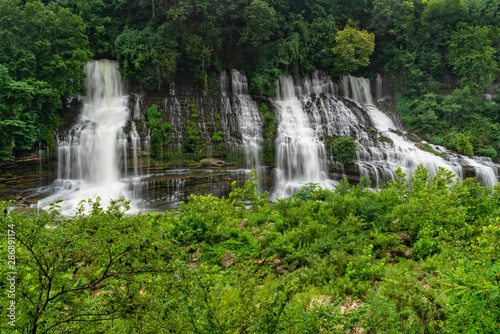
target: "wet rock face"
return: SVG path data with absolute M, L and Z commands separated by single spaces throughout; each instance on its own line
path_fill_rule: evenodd
M 19 158 L 12 162 L 6 162 L 0 163 L 0 201 L 6 201 L 13 200 L 18 201 L 24 198 L 24 189 L 34 188 L 51 184 L 56 177 L 57 160 L 41 156 L 37 153 L 32 152 L 29 156 Z
M 151 106 L 156 105 L 161 115 L 159 120 L 163 123 L 167 123 L 172 126 L 171 134 L 166 138 L 169 148 L 176 150 L 185 148 L 190 140 L 197 143 L 197 147 L 201 157 L 208 159 L 227 156 L 230 151 L 236 152 L 240 155 L 244 154 L 244 147 L 239 118 L 241 113 L 240 104 L 235 96 L 221 93 L 212 93 L 201 96 L 197 95 L 187 96 L 147 97 L 140 97 L 139 107 L 142 119 L 146 119 L 146 112 Z M 139 135 L 144 139 L 148 134 L 148 128 L 144 125 Z M 260 122 L 260 132 L 269 133 L 266 123 Z M 270 107 L 268 113 L 275 113 Z M 271 102 L 266 100 L 267 104 L 272 106 Z M 239 160 L 234 156 L 232 160 Z

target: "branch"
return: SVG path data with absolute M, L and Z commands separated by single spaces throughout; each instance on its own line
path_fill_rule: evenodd
M 59 325 L 64 323 L 68 323 L 73 321 L 88 322 L 107 320 L 112 320 L 120 318 L 118 317 L 113 317 L 105 319 L 101 318 L 93 319 L 76 319 L 74 318 L 83 317 L 90 317 L 88 316 L 100 317 L 109 316 L 119 310 L 119 308 L 117 308 L 109 312 L 100 314 L 101 313 L 94 314 L 90 313 L 86 314 L 81 314 L 73 316 L 65 320 L 64 320 L 57 322 L 45 330 L 42 334 L 46 333 L 52 329 L 53 328 Z
M 53 296 L 48 299 L 48 301 L 51 301 L 63 294 L 70 292 L 78 291 L 93 288 L 103 281 L 104 280 L 108 278 L 116 276 L 118 274 L 114 273 L 108 274 L 109 271 L 114 261 L 132 249 L 133 248 L 127 248 L 126 250 L 114 257 L 110 257 L 110 260 L 105 269 L 102 275 L 98 280 L 93 283 L 84 286 L 71 289 L 62 291 Z
M 44 275 L 48 277 L 48 274 L 44 269 L 42 265 L 37 257 L 31 247 L 30 247 L 22 240 L 16 235 L 16 238 L 21 244 L 25 246 L 28 251 L 32 254 L 36 261 L 38 265 L 42 270 Z

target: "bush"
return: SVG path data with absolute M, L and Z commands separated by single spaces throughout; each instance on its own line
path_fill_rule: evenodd
M 153 104 L 150 108 L 148 108 L 146 113 L 147 119 L 147 125 L 151 130 L 151 152 L 154 157 L 162 158 L 163 154 L 166 150 L 166 146 L 168 143 L 167 137 L 171 134 L 172 128 L 170 124 L 166 123 L 162 124 L 160 118 L 161 114 L 158 109 L 157 105 Z
M 497 157 L 497 152 L 494 148 L 490 147 L 491 148 L 487 148 L 479 149 L 477 153 L 478 155 L 483 156 L 489 157 L 493 159 Z
M 302 186 L 298 192 L 294 194 L 294 198 L 300 199 L 306 201 L 311 200 L 312 198 L 313 193 L 316 192 L 317 188 L 318 188 L 318 184 L 314 183 L 307 183 L 306 185 Z
M 212 141 L 215 143 L 219 143 L 223 141 L 223 135 L 224 137 L 223 131 L 220 131 L 220 130 L 215 133 L 214 134 L 212 137 Z
M 467 155 L 473 155 L 473 147 L 470 142 L 469 138 L 463 134 L 459 133 L 453 138 L 453 145 L 456 150 L 460 153 Z
M 438 137 L 434 137 L 429 140 L 431 144 L 438 145 L 444 145 L 445 141 L 443 138 Z
M 156 121 L 160 116 L 161 115 L 159 111 L 158 110 L 158 106 L 155 104 L 154 104 L 149 108 L 147 109 L 146 113 L 147 117 L 147 121 L 150 122 Z
M 352 137 L 339 137 L 332 142 L 331 147 L 333 152 L 341 163 L 345 164 L 354 162 L 356 153 L 358 148 L 356 143 Z

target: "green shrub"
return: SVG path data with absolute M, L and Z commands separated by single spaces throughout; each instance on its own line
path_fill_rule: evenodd
M 484 156 L 489 157 L 493 159 L 497 157 L 497 152 L 494 148 L 490 147 L 488 148 L 483 148 L 478 150 L 477 154 L 481 156 Z
M 263 115 L 266 114 L 269 109 L 267 105 L 265 103 L 261 103 L 260 108 L 259 106 L 259 110 Z
M 332 142 L 331 147 L 334 153 L 337 157 L 341 163 L 345 164 L 354 162 L 356 154 L 358 148 L 354 138 L 350 137 L 339 137 Z
M 307 184 L 301 187 L 299 191 L 294 194 L 293 197 L 299 199 L 306 201 L 312 200 L 312 196 L 314 192 L 318 189 L 318 184 L 314 183 L 307 183 Z
M 220 131 L 220 130 L 216 132 L 212 137 L 212 141 L 216 143 L 219 143 L 223 141 L 223 135 L 224 137 L 223 131 Z
M 460 153 L 467 155 L 472 155 L 474 154 L 473 147 L 471 143 L 469 138 L 463 134 L 459 133 L 454 136 L 452 143 L 455 149 Z
M 498 320 L 500 316 L 500 290 L 498 282 L 499 278 L 500 238 L 500 219 L 490 220 L 491 225 L 481 227 L 482 233 L 466 248 L 457 264 L 443 266 L 443 276 L 437 281 L 445 290 L 447 308 L 445 310 L 445 320 L 442 326 L 445 333 L 498 333 Z
M 265 114 L 264 118 L 264 122 L 268 128 L 270 133 L 272 133 L 274 132 L 275 124 L 275 117 L 271 114 Z
M 198 133 L 196 123 L 188 120 L 186 121 L 188 132 L 188 136 L 190 140 L 196 140 Z
M 153 156 L 163 158 L 163 152 L 166 152 L 166 148 L 165 145 L 168 144 L 167 137 L 171 134 L 172 128 L 170 124 L 166 123 L 161 124 L 160 118 L 161 114 L 158 110 L 158 106 L 154 104 L 149 108 L 148 108 L 146 113 L 147 121 L 147 125 L 151 130 L 151 152 Z
M 444 145 L 445 141 L 443 138 L 437 137 L 433 137 L 429 140 L 431 144 L 438 145 Z
M 157 120 L 161 114 L 160 113 L 158 110 L 158 106 L 154 104 L 149 108 L 147 109 L 146 113 L 147 117 L 147 121 L 150 122 Z

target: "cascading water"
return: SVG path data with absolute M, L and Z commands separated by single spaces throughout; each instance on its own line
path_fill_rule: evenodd
M 134 122 L 131 122 L 131 130 L 129 134 L 130 138 L 132 154 L 133 158 L 134 174 L 135 177 L 139 176 L 138 159 L 138 154 L 141 150 L 140 143 L 141 139 L 137 131 L 137 130 L 136 126 Z
M 372 120 L 372 124 L 379 133 L 389 140 L 375 142 L 358 140 L 359 150 L 356 163 L 358 165 L 363 176 L 374 175 L 376 185 L 381 179 L 386 181 L 394 176 L 394 170 L 400 166 L 410 179 L 415 169 L 420 164 L 426 167 L 432 174 L 436 174 L 440 166 L 455 173 L 460 179 L 464 178 L 463 166 L 467 165 L 475 169 L 476 178 L 485 186 L 491 186 L 499 183 L 496 171 L 497 167 L 493 164 L 489 158 L 472 158 L 457 154 L 437 146 L 431 146 L 436 150 L 447 156 L 447 160 L 442 157 L 420 149 L 412 142 L 403 137 L 404 130 L 396 125 L 388 116 L 373 105 L 370 88 L 370 83 L 368 79 L 348 76 L 342 79 L 342 85 L 347 96 L 365 107 Z
M 339 84 L 333 82 L 329 76 L 318 71 L 310 75 L 294 82 L 292 78 L 281 77 L 278 83 L 277 101 L 279 112 L 278 138 L 276 144 L 277 162 L 276 177 L 276 189 L 272 198 L 290 196 L 308 182 L 318 183 L 323 187 L 332 186 L 336 182 L 329 179 L 327 165 L 333 163 L 330 167 L 330 178 L 341 178 L 345 176 L 344 165 L 335 162 L 335 157 L 325 148 L 329 140 L 341 136 L 354 137 L 359 146 L 355 166 L 361 176 L 368 176 L 372 181 L 374 186 L 394 178 L 396 169 L 400 166 L 410 179 L 417 165 L 422 164 L 434 174 L 442 167 L 452 171 L 462 180 L 466 176 L 465 166 L 472 170 L 483 186 L 491 186 L 498 183 L 498 167 L 489 158 L 469 157 L 457 154 L 435 145 L 430 146 L 444 155 L 447 159 L 418 148 L 415 143 L 407 139 L 398 119 L 379 110 L 373 103 L 369 79 L 350 77 L 343 77 Z M 389 94 L 380 89 L 376 97 L 382 101 Z M 341 165 L 340 173 L 333 166 Z M 379 78 L 378 86 L 382 84 L 383 79 Z
M 248 87 L 248 83 L 245 74 L 236 70 L 232 70 L 231 76 L 232 92 L 235 97 L 235 101 L 236 105 L 233 107 L 239 109 L 239 114 L 238 121 L 246 159 L 247 167 L 250 168 L 258 169 L 260 165 L 263 138 L 261 129 L 263 124 L 261 114 L 256 103 L 249 94 Z
M 498 183 L 498 166 L 488 158 L 468 157 L 451 152 L 439 146 L 429 145 L 446 158 L 421 150 L 421 144 L 409 141 L 396 116 L 383 112 L 374 106 L 368 79 L 346 77 L 336 83 L 326 73 L 316 72 L 310 76 L 298 79 L 283 77 L 277 82 L 278 88 L 276 99 L 265 103 L 275 106 L 277 130 L 276 149 L 276 167 L 273 172 L 275 186 L 270 200 L 291 195 L 308 183 L 317 183 L 324 188 L 333 187 L 341 177 L 369 177 L 375 186 L 394 177 L 394 170 L 399 166 L 410 177 L 418 164 L 422 164 L 435 174 L 440 166 L 451 170 L 462 179 L 475 174 L 483 185 L 490 186 Z M 37 203 L 40 208 L 47 208 L 49 203 L 62 199 L 61 210 L 64 215 L 71 215 L 82 199 L 101 197 L 104 207 L 111 200 L 126 196 L 137 209 L 139 199 L 150 208 L 161 208 L 165 205 L 173 205 L 195 190 L 191 187 L 184 189 L 180 182 L 175 188 L 165 188 L 164 178 L 173 179 L 189 179 L 191 170 L 182 171 L 183 176 L 175 177 L 178 170 L 170 170 L 167 175 L 159 176 L 157 167 L 147 168 L 149 175 L 143 175 L 139 164 L 141 155 L 149 159 L 150 136 L 144 122 L 144 103 L 140 103 L 142 97 L 137 95 L 133 112 L 127 109 L 128 97 L 123 93 L 121 79 L 114 63 L 109 61 L 95 61 L 86 65 L 88 93 L 84 100 L 84 107 L 79 121 L 64 138 L 58 138 L 58 178 L 51 187 L 43 187 L 33 195 L 37 198 L 51 194 Z M 197 124 L 199 142 L 208 143 L 205 154 L 212 148 L 216 150 L 242 150 L 245 154 L 248 168 L 257 168 L 261 165 L 263 121 L 256 102 L 248 93 L 248 83 L 244 73 L 235 70 L 220 74 L 221 94 L 188 96 L 181 95 L 165 97 L 162 114 L 172 127 L 170 150 L 179 150 L 185 140 L 186 116 L 191 117 L 192 106 L 204 106 L 197 109 L 198 118 L 191 120 Z M 359 147 L 355 164 L 341 165 L 328 147 L 331 141 L 340 136 L 354 137 Z M 223 193 L 229 188 L 224 183 L 228 177 L 243 180 L 242 170 L 229 170 L 225 168 L 224 173 L 207 179 L 210 192 Z M 385 99 L 391 93 L 378 89 L 376 103 L 386 108 L 392 102 Z M 214 144 L 211 134 L 222 129 L 224 134 L 222 143 Z M 263 187 L 267 187 L 271 182 L 270 173 L 263 175 Z M 127 155 L 134 162 L 134 169 L 127 168 Z M 131 121 L 129 134 L 123 131 L 127 121 Z M 379 77 L 376 87 L 380 87 L 382 81 Z M 241 137 L 233 135 L 239 132 Z
M 61 204 L 61 212 L 66 215 L 74 214 L 74 210 L 81 200 L 100 197 L 103 206 L 109 205 L 111 199 L 118 199 L 123 196 L 130 198 L 126 183 L 120 182 L 120 155 L 126 155 L 127 137 L 123 131 L 129 116 L 127 105 L 127 97 L 124 93 L 122 80 L 117 69 L 117 63 L 108 60 L 90 61 L 85 67 L 87 92 L 82 113 L 78 122 L 69 132 L 67 137 L 58 141 L 58 178 L 54 183 L 55 193 L 47 198 L 39 201 L 38 206 L 43 209 L 47 208 L 48 204 L 58 200 L 64 200 Z
M 296 94 L 293 79 L 290 77 L 283 76 L 278 80 L 277 100 L 279 111 L 279 122 L 277 139 L 276 144 L 277 166 L 276 173 L 276 188 L 272 198 L 279 198 L 292 195 L 308 182 L 317 183 L 323 186 L 334 185 L 327 177 L 327 166 L 325 146 L 318 136 L 318 132 L 311 127 L 310 120 L 303 107 L 303 103 Z

